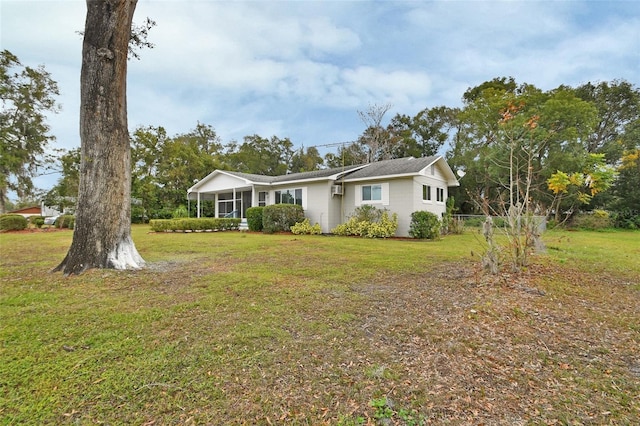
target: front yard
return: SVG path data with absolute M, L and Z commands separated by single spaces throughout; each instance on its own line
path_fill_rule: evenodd
M 640 232 L 548 232 L 545 236 L 548 252 L 534 257 L 534 264 L 520 275 L 485 276 L 477 265 L 481 241 L 472 231 L 433 242 L 314 236 L 268 235 L 235 232 L 176 234 L 151 234 L 146 226 L 135 226 L 133 235 L 138 249 L 149 265 L 145 270 L 130 272 L 94 270 L 74 278 L 48 272 L 62 260 L 71 241 L 71 231 L 0 234 L 0 424 L 486 424 L 638 424 L 640 415 Z

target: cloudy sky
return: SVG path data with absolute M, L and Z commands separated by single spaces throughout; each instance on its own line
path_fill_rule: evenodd
M 575 86 L 583 83 L 623 79 L 640 86 L 640 1 L 617 1 L 359 1 L 301 1 L 139 0 L 134 21 L 141 24 L 148 16 L 158 24 L 149 35 L 156 48 L 141 52 L 141 60 L 129 61 L 128 106 L 130 129 L 149 125 L 165 127 L 170 135 L 191 131 L 198 122 L 213 126 L 224 143 L 251 135 L 289 137 L 296 146 L 311 146 L 355 140 L 365 127 L 356 114 L 374 104 L 392 104 L 387 120 L 397 113 L 413 115 L 426 107 L 459 106 L 463 91 L 495 77 L 510 76 L 545 90 L 564 84 Z M 53 135 L 57 136 L 56 147 L 68 149 L 79 146 L 79 83 L 82 39 L 76 32 L 83 30 L 86 8 L 84 0 L 55 1 L 0 0 L 0 47 L 16 54 L 25 66 L 43 64 L 60 86 L 62 111 L 49 119 Z M 55 175 L 38 179 L 40 187 L 51 187 L 55 182 Z

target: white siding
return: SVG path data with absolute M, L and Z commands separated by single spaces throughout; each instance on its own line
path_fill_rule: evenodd
M 307 206 L 305 209 L 305 215 L 309 220 L 312 226 L 313 225 L 318 222 L 322 228 L 322 232 L 329 232 L 328 225 L 328 208 L 330 193 L 330 182 L 324 181 L 326 182 L 311 183 L 306 186 L 306 196 Z
M 447 195 L 447 184 L 442 174 L 438 174 L 438 167 L 434 176 L 430 176 L 430 168 L 425 169 L 428 176 L 423 176 L 400 178 L 384 181 L 358 182 L 358 184 L 351 184 L 345 185 L 344 192 L 343 218 L 341 222 L 345 222 L 361 203 L 361 189 L 362 185 L 381 183 L 385 183 L 383 190 L 383 199 L 388 198 L 388 204 L 384 205 L 380 203 L 374 205 L 379 208 L 386 208 L 390 214 L 396 213 L 398 217 L 398 225 L 397 236 L 409 236 L 409 231 L 412 212 L 422 210 L 429 211 L 441 218 L 446 209 L 446 203 L 436 201 L 437 187 L 444 190 L 445 202 Z M 432 202 L 422 202 L 422 184 L 432 186 Z
M 201 193 L 208 192 L 225 191 L 223 190 L 231 191 L 231 188 L 244 188 L 248 187 L 244 180 L 239 178 L 234 177 L 224 174 L 220 173 L 213 178 L 208 181 L 196 190 Z

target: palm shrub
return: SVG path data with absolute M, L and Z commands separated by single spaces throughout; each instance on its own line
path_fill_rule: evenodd
M 246 210 L 247 221 L 248 229 L 251 231 L 257 232 L 262 231 L 263 227 L 263 212 L 264 206 L 258 206 L 256 207 L 251 207 Z
M 440 237 L 441 223 L 437 215 L 431 212 L 425 211 L 416 211 L 411 214 L 411 220 L 409 234 L 411 237 L 419 239 L 436 239 Z
M 172 213 L 172 218 L 176 219 L 177 218 L 187 218 L 189 214 L 187 208 L 183 205 L 181 205 L 175 209 Z
M 0 230 L 9 231 L 26 229 L 28 225 L 28 221 L 24 216 L 16 214 L 6 214 L 4 215 L 0 215 Z

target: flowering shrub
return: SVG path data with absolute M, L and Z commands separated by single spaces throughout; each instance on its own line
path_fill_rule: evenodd
M 397 214 L 393 213 L 390 217 L 387 211 L 381 211 L 370 206 L 367 206 L 365 214 L 361 214 L 357 209 L 347 222 L 339 225 L 331 231 L 333 234 L 344 236 L 358 236 L 370 238 L 386 238 L 394 236 L 398 226 L 398 221 Z M 374 220 L 363 220 L 362 216 L 373 218 Z M 381 213 L 374 212 L 372 209 L 378 210 Z M 380 218 L 375 220 L 376 217 Z
M 305 218 L 304 221 L 296 223 L 290 229 L 293 234 L 300 235 L 320 235 L 322 232 L 321 227 L 317 222 L 312 227 L 308 218 Z

